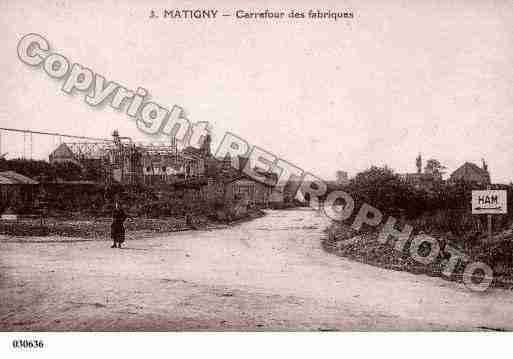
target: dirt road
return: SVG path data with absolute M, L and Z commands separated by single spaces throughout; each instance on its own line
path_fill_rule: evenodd
M 427 276 L 387 270 L 349 261 L 323 252 L 319 240 L 327 223 L 327 219 L 308 209 L 283 211 L 269 211 L 267 216 L 234 227 L 209 231 L 181 232 L 153 238 L 128 241 L 125 249 L 111 249 L 108 241 L 92 241 L 45 243 L 17 243 L 7 240 L 0 240 L 0 329 L 5 330 L 241 330 L 436 330 L 513 330 L 513 295 L 512 291 L 494 290 L 484 293 L 469 292 L 463 285 Z

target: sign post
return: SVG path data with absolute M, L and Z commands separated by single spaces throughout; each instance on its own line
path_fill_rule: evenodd
M 490 214 L 488 214 L 487 217 L 488 235 L 489 241 L 492 241 L 492 236 L 493 238 L 492 231 L 492 215 Z
M 487 214 L 488 236 L 491 241 L 492 238 L 492 214 L 507 214 L 507 190 L 493 190 L 489 189 L 487 190 L 472 190 L 472 214 Z

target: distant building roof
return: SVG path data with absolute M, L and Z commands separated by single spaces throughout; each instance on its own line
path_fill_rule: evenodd
M 194 158 L 200 158 L 204 156 L 204 152 L 200 149 L 190 146 L 187 147 L 181 151 L 181 154 L 185 156 L 190 156 Z
M 490 176 L 488 171 L 480 167 L 473 163 L 466 162 L 453 172 L 450 177 L 450 181 L 455 181 L 474 182 L 481 183 L 490 183 Z
M 75 159 L 75 155 L 68 145 L 66 143 L 62 143 L 49 155 L 50 161 L 57 158 L 60 159 Z
M 0 172 L 0 184 L 22 185 L 34 185 L 38 184 L 38 182 L 32 179 L 21 174 L 17 173 L 13 171 L 6 171 L 4 172 Z
M 275 188 L 278 177 L 277 174 L 271 172 L 255 171 L 261 176 L 266 178 L 262 181 L 254 178 L 244 173 L 242 173 L 237 176 L 231 177 L 226 179 L 224 183 L 229 183 L 234 182 L 240 180 L 247 180 L 262 184 L 263 185 Z

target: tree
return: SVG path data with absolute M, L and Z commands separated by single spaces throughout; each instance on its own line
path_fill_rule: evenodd
M 426 164 L 425 169 L 425 173 L 431 174 L 437 177 L 441 178 L 447 168 L 438 161 L 439 160 L 433 159 L 429 159 Z
M 396 174 L 388 167 L 380 167 L 372 166 L 371 168 L 358 174 L 352 179 L 349 187 L 351 192 L 360 200 L 373 206 L 390 215 L 395 215 L 405 212 L 413 215 L 424 209 L 424 198 L 418 194 L 416 190 L 404 181 L 400 176 Z

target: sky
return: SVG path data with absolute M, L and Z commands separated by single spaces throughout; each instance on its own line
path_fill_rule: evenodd
M 0 127 L 27 129 L 95 137 L 109 137 L 114 129 L 134 140 L 156 142 L 153 138 L 141 132 L 125 112 L 106 107 L 95 109 L 84 102 L 85 93 L 66 94 L 60 90 L 63 81 L 50 78 L 42 69 L 28 66 L 17 57 L 17 44 L 25 34 L 38 33 L 48 40 L 52 50 L 130 89 L 147 88 L 153 101 L 170 108 L 174 105 L 182 106 L 192 122 L 207 121 L 211 124 L 214 148 L 228 130 L 303 169 L 326 179 L 334 179 L 336 170 L 345 170 L 351 176 L 373 165 L 387 165 L 400 173 L 415 172 L 415 158 L 420 152 L 425 160 L 436 157 L 451 172 L 466 161 L 480 164 L 483 157 L 488 162 L 493 182 L 513 182 L 513 3 L 509 1 L 430 1 L 426 0 L 336 1 L 194 1 L 32 1 L 0 0 L 0 33 L 2 44 L 0 94 Z M 160 13 L 164 9 L 205 9 L 232 14 L 238 9 L 249 10 L 273 9 L 278 11 L 321 9 L 354 12 L 354 19 L 328 20 L 254 20 L 220 17 L 214 20 L 192 20 L 150 19 L 150 10 Z M 14 157 L 24 153 L 23 136 L 8 135 L 2 132 L 0 151 Z M 58 140 L 37 135 L 31 144 L 34 157 L 47 156 Z

